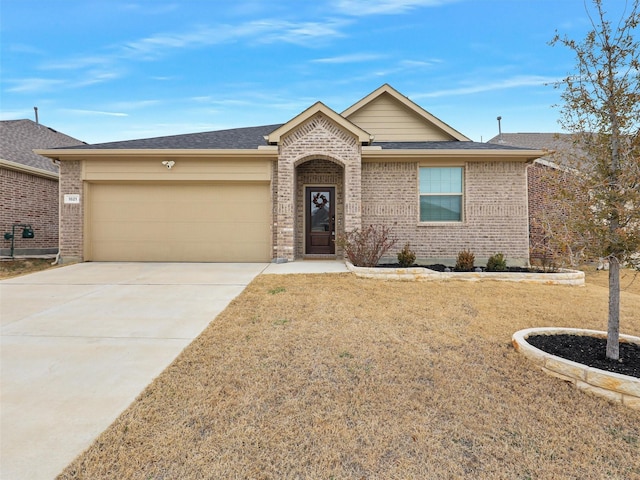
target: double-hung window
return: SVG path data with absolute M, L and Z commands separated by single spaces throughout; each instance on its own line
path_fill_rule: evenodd
M 419 172 L 420 202 L 420 222 L 462 222 L 463 192 L 463 167 L 420 167 Z

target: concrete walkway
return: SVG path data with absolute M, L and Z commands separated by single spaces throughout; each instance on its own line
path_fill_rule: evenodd
M 0 418 L 0 479 L 49 480 L 56 476 L 126 409 L 141 391 L 174 360 L 177 355 L 259 274 L 347 272 L 343 261 L 314 261 L 279 264 L 163 264 L 137 263 L 84 263 L 53 269 L 0 282 L 1 365 Z

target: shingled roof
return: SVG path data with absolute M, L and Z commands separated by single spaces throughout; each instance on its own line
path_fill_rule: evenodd
M 282 124 L 269 125 L 187 134 L 159 137 L 86 145 L 80 145 L 69 149 L 92 150 L 153 149 L 256 149 L 267 144 L 264 137 L 278 129 Z M 442 149 L 463 150 L 521 150 L 526 148 L 521 146 L 463 141 L 428 141 L 426 142 L 373 142 L 372 146 L 379 146 L 384 150 L 391 149 L 406 150 L 425 149 L 438 150 Z
M 58 173 L 58 167 L 50 159 L 34 153 L 32 149 L 44 149 L 84 145 L 84 142 L 59 132 L 46 126 L 27 119 L 13 120 L 0 121 L 0 159 L 54 173 Z
M 501 145 L 505 145 L 544 150 L 568 150 L 572 145 L 572 134 L 550 133 L 503 133 L 489 140 L 488 143 Z
M 491 139 L 490 138 L 489 143 L 522 147 L 544 150 L 548 150 L 554 152 L 540 159 L 561 166 L 570 166 L 572 156 L 584 157 L 584 153 L 575 142 L 575 135 L 566 133 L 503 133 Z
M 72 149 L 157 149 L 256 149 L 260 146 L 267 145 L 264 137 L 281 126 L 281 124 L 230 129 L 206 132 L 139 139 L 78 146 Z

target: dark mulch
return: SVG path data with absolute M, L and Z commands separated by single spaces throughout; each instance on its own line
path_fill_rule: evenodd
M 607 371 L 640 378 L 640 345 L 620 341 L 620 360 L 616 362 L 606 358 L 606 338 L 565 334 L 555 334 L 553 335 L 532 335 L 527 338 L 528 343 L 539 349 L 562 358 Z
M 507 272 L 520 273 L 545 273 L 545 271 L 533 268 L 519 267 L 507 267 L 505 271 Z M 436 264 L 426 265 L 414 264 L 409 268 L 419 267 L 423 267 L 432 270 L 440 272 L 445 272 L 446 267 L 450 269 L 449 271 L 457 271 L 452 267 L 448 267 L 442 264 Z M 398 263 L 391 263 L 387 264 L 383 264 L 377 265 L 377 267 L 384 268 L 401 268 L 401 265 Z M 475 267 L 480 269 L 483 272 L 487 271 L 485 267 Z

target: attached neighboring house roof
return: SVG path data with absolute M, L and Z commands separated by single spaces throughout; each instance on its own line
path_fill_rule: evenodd
M 28 171 L 32 173 L 45 173 L 49 176 L 58 174 L 58 167 L 48 158 L 34 153 L 33 149 L 41 149 L 85 145 L 84 142 L 64 134 L 44 125 L 36 123 L 27 119 L 13 120 L 0 121 L 0 165 L 11 169 Z
M 543 150 L 557 150 L 561 148 L 568 148 L 572 143 L 572 135 L 559 133 L 503 133 L 490 139 L 487 143 L 502 145 L 507 145 L 528 148 L 533 148 Z
M 488 143 L 506 146 L 514 146 L 526 148 L 532 148 L 551 152 L 536 162 L 557 167 L 567 166 L 566 157 L 580 151 L 574 144 L 574 135 L 565 133 L 502 133 L 489 140 Z

